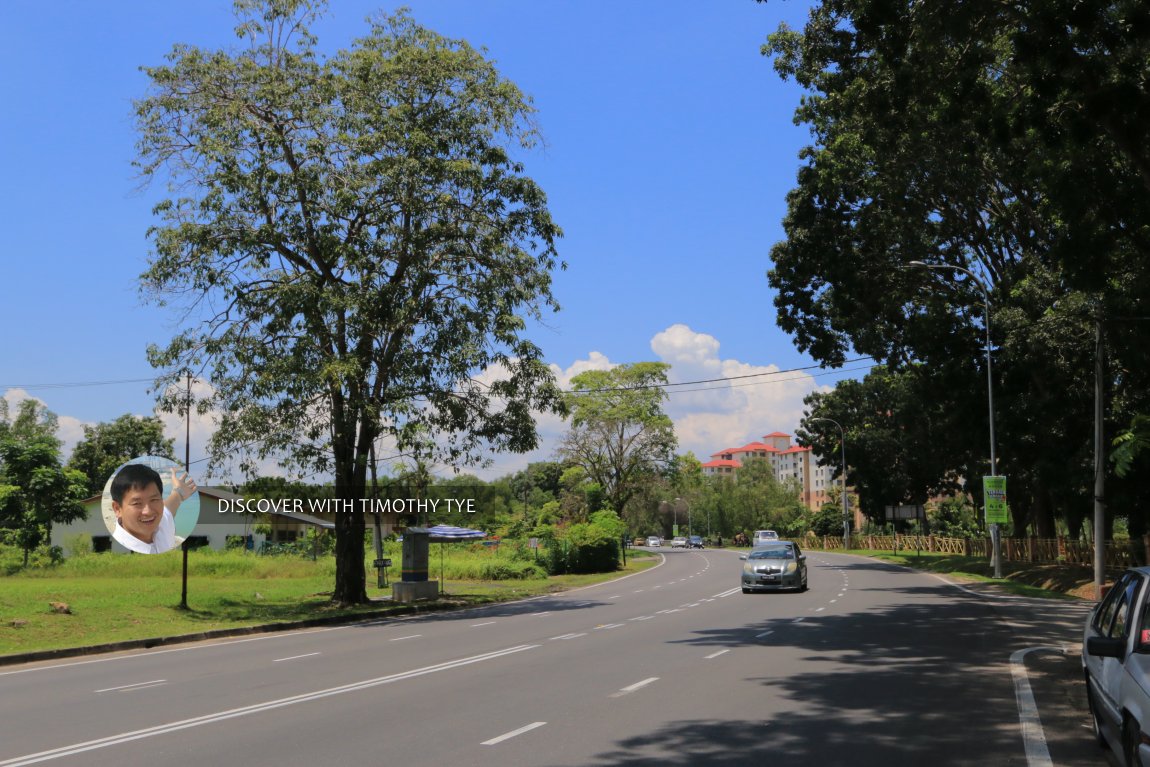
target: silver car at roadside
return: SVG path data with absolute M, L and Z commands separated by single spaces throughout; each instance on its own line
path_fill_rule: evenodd
M 1112 748 L 1124 765 L 1150 765 L 1150 611 L 1147 604 L 1150 599 L 1150 567 L 1128 569 L 1089 615 L 1084 631 L 1082 661 L 1086 684 L 1087 700 L 1096 739 L 1101 746 Z

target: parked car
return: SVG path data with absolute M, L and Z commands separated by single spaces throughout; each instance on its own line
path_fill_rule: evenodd
M 797 543 L 778 540 L 760 545 L 747 554 L 741 554 L 739 559 L 744 561 L 741 579 L 742 592 L 746 594 L 755 591 L 764 591 L 786 589 L 805 591 L 808 587 L 808 576 L 805 562 L 806 558 Z
M 1127 570 L 1090 614 L 1084 630 L 1082 661 L 1086 682 L 1087 702 L 1092 720 L 1095 737 L 1100 745 L 1110 747 L 1121 756 L 1120 763 L 1127 765 L 1150 765 L 1150 632 L 1150 566 Z
M 658 536 L 648 536 L 646 545 L 649 547 L 660 547 L 662 544 L 662 539 Z
M 752 546 L 758 546 L 767 543 L 780 540 L 777 532 L 773 530 L 755 530 L 752 539 Z
M 704 541 L 702 537 L 697 535 L 691 535 L 693 536 L 688 536 L 687 541 L 688 548 L 693 548 L 704 549 Z
M 677 536 L 672 539 L 671 544 L 671 548 L 686 548 L 688 545 L 687 538 L 682 536 Z

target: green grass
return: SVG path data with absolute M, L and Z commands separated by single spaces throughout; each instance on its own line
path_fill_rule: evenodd
M 1092 598 L 1088 593 L 1092 588 L 1092 570 L 1078 566 L 1016 562 L 1003 562 L 1003 579 L 994 579 L 992 565 L 986 557 L 966 557 L 961 555 L 929 552 L 892 552 L 888 550 L 849 550 L 849 554 L 871 557 L 918 570 L 947 575 L 957 580 L 990 583 L 1005 593 L 1023 596 L 1052 599 L 1069 599 Z
M 302 620 L 376 613 L 389 607 L 385 604 L 340 609 L 329 602 L 334 576 L 334 562 L 330 556 L 317 561 L 289 556 L 264 557 L 236 552 L 196 551 L 189 556 L 188 610 L 179 609 L 181 590 L 181 558 L 178 554 L 153 556 L 97 555 L 74 558 L 54 568 L 34 569 L 0 579 L 0 655 L 86 646 Z M 446 578 L 444 605 L 471 604 L 522 598 L 604 581 L 650 567 L 656 560 L 628 556 L 628 569 L 612 573 L 490 581 Z M 390 596 L 390 588 L 376 589 L 375 569 L 368 568 L 368 596 Z M 501 556 L 484 551 L 475 553 L 483 566 Z M 49 606 L 52 602 L 67 603 L 71 614 L 54 613 Z M 438 577 L 438 559 L 432 552 L 432 578 Z M 459 551 L 456 560 L 468 555 Z M 398 575 L 396 567 L 388 575 Z

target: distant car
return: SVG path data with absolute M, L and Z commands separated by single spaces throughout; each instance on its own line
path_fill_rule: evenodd
M 1150 626 L 1150 566 L 1127 570 L 1090 614 L 1084 630 L 1082 661 L 1086 683 L 1087 703 L 1092 720 L 1094 735 L 1100 745 L 1109 746 L 1122 755 L 1118 761 L 1126 765 L 1150 765 Z
M 693 548 L 704 549 L 704 542 L 702 536 L 693 535 L 688 537 L 687 544 L 689 548 Z
M 789 589 L 804 591 L 808 588 L 808 576 L 805 562 L 806 558 L 796 542 L 778 540 L 760 545 L 747 554 L 739 555 L 744 562 L 741 580 L 742 592 L 746 594 L 755 591 L 763 591 Z
M 679 536 L 673 538 L 671 542 L 671 548 L 685 548 L 689 545 L 686 537 Z
M 660 547 L 662 544 L 662 539 L 657 536 L 648 536 L 646 544 L 649 547 Z
M 777 532 L 773 530 L 755 530 L 752 539 L 752 546 L 758 546 L 764 543 L 774 542 L 779 540 L 779 536 Z

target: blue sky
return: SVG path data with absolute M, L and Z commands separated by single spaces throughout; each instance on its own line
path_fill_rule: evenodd
M 808 130 L 791 122 L 800 90 L 780 81 L 758 48 L 782 20 L 801 27 L 810 4 L 803 2 L 637 0 L 414 0 L 408 3 L 416 22 L 486 49 L 502 73 L 533 97 L 546 147 L 520 157 L 548 195 L 553 216 L 566 233 L 558 248 L 569 269 L 555 275 L 554 292 L 563 309 L 532 332 L 562 381 L 588 367 L 657 359 L 672 363 L 672 380 L 684 381 L 804 367 L 812 364 L 775 325 L 773 294 L 766 281 L 769 248 L 782 236 L 781 221 Z M 132 102 L 146 91 L 143 65 L 159 64 L 176 41 L 212 48 L 237 46 L 230 0 L 147 1 L 7 0 L 0 4 L 0 93 L 6 106 L 0 119 L 3 298 L 0 302 L 0 393 L 10 399 L 35 396 L 61 417 L 61 435 L 70 445 L 83 425 L 153 411 L 145 347 L 171 337 L 180 319 L 175 312 L 141 304 L 135 281 L 148 262 L 150 211 L 163 189 L 140 189 L 131 166 L 134 153 Z M 703 456 L 776 430 L 792 432 L 802 411 L 801 396 L 850 374 L 813 371 L 808 375 L 676 395 L 668 403 L 683 449 Z M 372 0 L 335 0 L 315 30 L 322 49 L 335 50 L 366 31 L 365 16 L 395 7 Z M 548 457 L 563 424 L 543 419 L 544 448 L 529 456 L 499 457 L 487 477 Z M 197 424 L 195 454 L 211 426 Z M 42 386 L 102 381 L 130 381 L 98 386 Z

